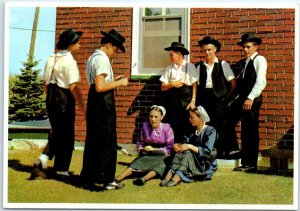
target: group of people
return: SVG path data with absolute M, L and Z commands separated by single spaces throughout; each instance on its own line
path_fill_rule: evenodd
M 53 169 L 58 176 L 68 177 L 70 164 L 74 147 L 75 104 L 77 103 L 86 117 L 87 126 L 82 169 L 80 175 L 82 187 L 89 189 L 96 189 L 98 184 L 102 184 L 105 190 L 120 189 L 125 185 L 120 182 L 138 171 L 143 176 L 133 180 L 133 184 L 142 186 L 149 180 L 157 176 L 161 178 L 160 186 L 170 187 L 177 185 L 182 181 L 189 182 L 196 180 L 209 180 L 217 169 L 216 157 L 225 157 L 236 158 L 241 156 L 241 166 L 235 170 L 256 169 L 259 143 L 258 123 L 259 111 L 262 101 L 261 93 L 266 85 L 266 74 L 267 64 L 266 59 L 257 53 L 258 47 L 262 40 L 251 33 L 245 33 L 237 44 L 243 47 L 247 57 L 236 64 L 236 68 L 240 68 L 239 74 L 235 75 L 228 63 L 217 58 L 215 54 L 221 50 L 221 43 L 209 35 L 199 41 L 199 45 L 206 59 L 196 64 L 189 63 L 183 58 L 190 53 L 182 43 L 174 42 L 170 46 L 164 49 L 169 52 L 171 64 L 165 69 L 160 78 L 162 91 L 167 95 L 161 105 L 154 105 L 150 108 L 148 121 L 143 124 L 140 137 L 136 144 L 138 156 L 121 174 L 115 177 L 117 159 L 116 108 L 114 96 L 114 88 L 128 85 L 128 78 L 124 75 L 114 76 L 111 64 L 111 60 L 118 51 L 125 52 L 124 43 L 125 39 L 120 33 L 113 29 L 108 32 L 101 31 L 100 47 L 89 57 L 86 67 L 86 78 L 90 86 L 88 96 L 86 109 L 78 90 L 78 84 L 80 76 L 77 64 L 73 57 L 72 53 L 80 48 L 80 39 L 83 33 L 72 29 L 67 29 L 59 37 L 56 47 L 58 51 L 46 61 L 44 77 L 45 91 L 47 95 L 46 104 L 52 132 L 46 147 L 35 163 L 39 168 L 46 169 L 48 161 L 55 157 Z M 241 135 L 242 142 L 240 151 L 235 130 L 236 125 L 241 120 Z

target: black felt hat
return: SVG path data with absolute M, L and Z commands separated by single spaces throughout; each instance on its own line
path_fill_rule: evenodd
M 258 37 L 257 37 L 252 33 L 247 33 L 243 35 L 242 34 L 241 41 L 236 43 L 239 44 L 237 45 L 244 46 L 242 45 L 246 42 L 255 42 L 256 44 L 260 44 L 262 43 L 262 39 Z
M 213 37 L 211 36 L 205 36 L 203 39 L 198 41 L 199 46 L 202 48 L 203 45 L 206 44 L 213 44 L 217 49 L 216 53 L 217 52 L 219 52 L 221 48 L 221 46 L 220 42 Z
M 125 43 L 125 39 L 120 33 L 119 34 L 116 30 L 112 29 L 108 32 L 100 31 L 104 36 L 105 37 L 112 41 L 112 44 L 116 45 L 122 52 L 125 52 L 125 47 L 123 45 L 124 41 Z
M 164 49 L 164 50 L 168 51 L 173 50 L 177 52 L 179 52 L 183 55 L 188 55 L 189 53 L 189 52 L 184 46 L 184 44 L 177 42 L 172 42 L 171 46 Z
M 59 39 L 57 43 L 56 48 L 61 50 L 66 49 L 72 44 L 73 44 L 82 36 L 83 32 L 81 31 L 74 31 L 73 29 L 69 28 L 60 34 Z

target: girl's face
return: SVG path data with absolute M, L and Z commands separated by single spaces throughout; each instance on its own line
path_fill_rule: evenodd
M 257 45 L 255 43 L 251 42 L 245 42 L 243 45 L 244 51 L 247 57 L 249 57 L 257 51 Z
M 172 50 L 169 51 L 170 62 L 176 64 L 178 64 L 180 60 L 180 53 L 178 52 L 176 52 Z
M 204 44 L 202 47 L 202 51 L 204 54 L 206 59 L 211 59 L 215 57 L 215 52 L 216 54 L 217 48 L 212 44 Z
M 189 114 L 189 120 L 192 125 L 192 126 L 196 127 L 204 124 L 204 122 L 202 118 L 203 117 L 201 117 L 194 112 L 190 111 Z
M 163 119 L 163 117 L 161 113 L 161 112 L 153 110 L 149 113 L 149 119 L 150 123 L 154 129 L 159 127 L 162 119 Z

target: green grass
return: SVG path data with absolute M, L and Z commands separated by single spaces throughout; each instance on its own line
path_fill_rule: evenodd
M 182 183 L 179 185 L 171 188 L 159 187 L 160 179 L 155 179 L 148 182 L 142 187 L 132 185 L 132 179 L 128 179 L 124 181 L 125 185 L 124 189 L 100 192 L 91 192 L 63 182 L 54 179 L 38 180 L 29 180 L 33 163 L 39 154 L 39 150 L 32 151 L 18 150 L 9 150 L 8 155 L 9 159 L 8 178 L 8 203 L 89 203 L 140 204 L 234 204 L 290 205 L 293 205 L 293 177 L 285 176 L 261 174 L 254 174 L 239 172 L 234 172 L 231 167 L 220 166 L 211 181 L 201 182 L 196 182 L 189 184 Z M 70 169 L 75 175 L 79 176 L 82 165 L 82 151 L 74 151 Z M 129 163 L 135 158 L 118 154 L 118 161 Z M 117 175 L 126 168 L 126 165 L 117 164 Z M 50 161 L 49 166 L 53 166 L 53 161 Z
M 8 138 L 9 140 L 16 139 L 47 139 L 48 137 L 48 133 L 37 133 L 23 132 L 20 132 L 16 133 L 8 133 Z

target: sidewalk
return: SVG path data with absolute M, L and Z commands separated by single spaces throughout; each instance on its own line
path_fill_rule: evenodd
M 46 145 L 48 140 L 46 139 L 14 139 L 8 142 L 8 149 L 25 150 L 35 150 L 44 148 Z M 119 146 L 123 148 L 122 149 L 117 151 L 122 154 L 126 154 L 129 156 L 135 156 L 137 155 L 136 146 L 135 144 L 119 144 Z M 228 160 L 218 159 L 218 165 L 222 166 L 227 167 L 233 168 L 239 165 L 239 160 Z M 84 142 L 75 141 L 75 150 L 84 150 Z

